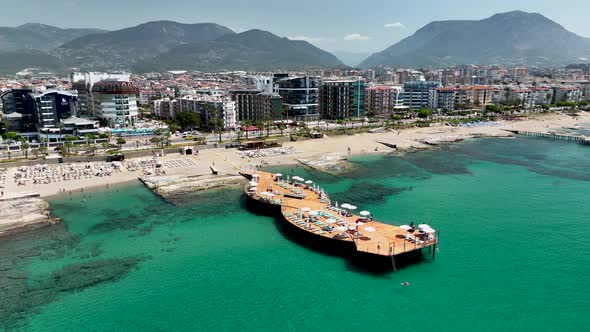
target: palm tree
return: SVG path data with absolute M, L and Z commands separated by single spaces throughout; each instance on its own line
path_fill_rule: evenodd
M 270 135 L 270 130 L 272 126 L 271 124 L 272 122 L 272 118 L 269 116 L 268 116 L 264 118 L 267 134 L 267 139 Z
M 21 149 L 24 149 L 25 154 L 25 158 L 28 159 L 28 154 L 30 146 L 29 142 L 28 141 L 24 141 L 21 145 Z
M 69 140 L 65 142 L 62 149 L 62 155 L 65 156 L 69 155 L 71 152 L 71 148 L 73 147 L 73 143 Z
M 31 152 L 35 157 L 36 160 L 38 158 L 40 153 L 40 149 L 32 149 Z
M 281 122 L 282 123 L 278 124 L 278 127 L 280 131 L 280 135 L 283 136 L 283 132 L 285 128 L 285 124 Z
M 20 147 L 21 149 L 25 154 L 25 158 L 28 159 L 28 149 L 30 148 L 30 144 L 29 144 L 28 140 L 22 137 L 19 137 L 19 142 L 21 143 Z
M 245 120 L 242 122 L 242 126 L 247 128 L 248 127 L 252 124 L 251 120 Z M 249 131 L 247 130 L 245 131 L 246 135 L 246 140 L 247 140 L 250 138 L 248 137 Z M 240 129 L 241 131 L 241 128 Z
M 123 145 L 126 144 L 126 140 L 122 137 L 118 137 L 120 138 L 117 138 L 116 142 L 119 147 L 119 150 L 121 150 Z
M 65 125 L 61 122 L 60 121 L 57 125 L 57 126 L 59 129 L 59 133 L 60 141 L 63 141 L 62 133 L 64 126 Z

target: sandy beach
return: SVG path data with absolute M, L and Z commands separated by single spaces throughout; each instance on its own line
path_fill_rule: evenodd
M 382 153 L 411 149 L 425 149 L 433 147 L 423 142 L 427 141 L 435 143 L 452 142 L 474 137 L 504 137 L 511 136 L 508 130 L 532 131 L 541 132 L 558 131 L 563 128 L 573 127 L 577 125 L 590 123 L 590 114 L 582 111 L 577 119 L 566 115 L 546 115 L 527 120 L 511 122 L 499 122 L 499 126 L 486 126 L 473 128 L 444 126 L 438 127 L 418 128 L 396 131 L 327 137 L 320 139 L 286 143 L 282 146 L 294 148 L 296 153 L 256 158 L 243 158 L 236 149 L 221 149 L 203 150 L 196 156 L 184 156 L 174 154 L 158 158 L 166 174 L 174 176 L 195 176 L 211 174 L 210 166 L 214 166 L 221 175 L 235 175 L 240 170 L 247 170 L 263 163 L 267 165 L 285 165 L 298 163 L 298 159 L 311 159 L 329 156 L 341 156 Z M 8 169 L 4 191 L 4 197 L 16 196 L 25 193 L 38 193 L 41 197 L 45 197 L 94 188 L 137 180 L 141 176 L 145 176 L 145 167 L 127 167 L 123 165 L 120 170 L 109 175 L 99 176 L 87 176 L 47 183 L 35 183 L 28 181 L 20 185 L 14 181 L 14 176 L 19 171 L 16 167 Z M 397 150 L 385 145 L 395 146 Z M 145 160 L 153 158 L 142 158 Z

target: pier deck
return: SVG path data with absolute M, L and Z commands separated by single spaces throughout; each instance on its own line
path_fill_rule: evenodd
M 254 192 L 247 183 L 245 190 L 250 197 L 268 204 L 281 205 L 281 212 L 286 221 L 294 226 L 315 236 L 319 236 L 339 241 L 354 242 L 355 247 L 358 252 L 387 257 L 394 256 L 436 245 L 438 239 L 414 241 L 406 240 L 407 231 L 396 226 L 366 219 L 366 218 L 354 215 L 347 217 L 341 214 L 333 207 L 329 206 L 327 193 L 321 200 L 321 194 L 306 185 L 299 185 L 295 186 L 285 181 L 276 181 L 273 174 L 265 172 L 256 172 L 258 185 Z M 362 225 L 352 228 L 347 231 L 327 231 L 323 230 L 330 218 L 340 221 L 331 225 L 337 227 L 347 224 L 351 226 L 358 220 L 364 220 Z M 309 210 L 318 212 L 319 216 L 313 217 L 317 220 L 316 224 L 305 222 L 309 216 Z M 302 194 L 306 197 L 300 199 L 288 197 L 290 195 Z M 361 236 L 356 239 L 354 235 L 358 231 Z M 274 194 L 270 196 L 264 192 Z

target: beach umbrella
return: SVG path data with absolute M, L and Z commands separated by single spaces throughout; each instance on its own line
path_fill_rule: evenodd
M 311 180 L 308 180 L 304 182 L 307 184 L 311 184 L 315 183 Z
M 356 206 L 352 205 L 348 205 L 348 209 L 351 210 L 355 210 L 358 208 Z
M 435 230 L 431 228 L 426 228 L 428 229 L 423 229 L 424 232 L 430 234 L 434 234 L 436 231 Z
M 248 191 L 254 192 L 258 189 L 254 188 L 250 188 L 250 190 Z
M 332 218 L 328 219 L 326 221 L 327 224 L 333 224 L 337 223 L 337 220 L 336 220 Z
M 259 183 L 255 181 L 251 181 L 249 184 L 252 186 L 257 186 L 258 184 Z
M 374 232 L 377 230 L 373 227 L 365 227 L 363 230 L 367 232 Z
M 344 209 L 348 209 L 350 205 L 351 204 L 345 203 L 343 204 L 341 204 L 340 207 Z
M 280 173 L 276 173 L 275 176 L 277 177 L 281 177 L 284 175 Z
M 403 230 L 407 231 L 413 228 L 408 225 L 401 225 L 399 228 Z
M 337 231 L 341 232 L 345 232 L 349 229 L 345 226 L 340 226 L 336 228 Z
M 360 214 L 362 216 L 367 217 L 371 215 L 372 214 L 368 211 L 361 211 Z
M 309 215 L 314 216 L 318 216 L 319 212 L 318 214 L 318 211 L 311 211 L 310 210 Z
M 418 228 L 422 229 L 423 228 L 429 228 L 431 227 L 427 224 L 421 224 L 417 226 L 419 227 Z

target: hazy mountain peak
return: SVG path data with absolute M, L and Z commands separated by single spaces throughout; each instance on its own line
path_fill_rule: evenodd
M 560 25 L 540 14 L 519 11 L 496 14 L 483 20 L 434 21 L 424 26 L 414 34 L 383 51 L 372 55 L 360 64 L 364 67 L 368 67 L 381 65 L 442 67 L 452 65 L 473 63 L 479 64 L 503 63 L 508 64 L 551 65 L 563 65 L 581 57 L 590 57 L 590 40 L 568 31 Z

